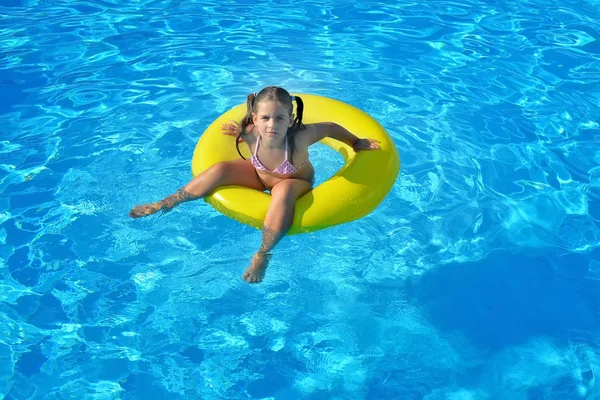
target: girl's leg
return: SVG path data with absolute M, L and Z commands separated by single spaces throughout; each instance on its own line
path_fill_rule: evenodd
M 162 210 L 167 211 L 181 203 L 207 196 L 219 186 L 236 185 L 247 187 L 262 191 L 266 189 L 259 180 L 254 168 L 250 162 L 246 160 L 235 160 L 233 161 L 221 162 L 212 166 L 198 175 L 186 185 L 175 193 L 168 196 L 164 199 L 157 202 L 134 207 L 129 213 L 129 217 L 137 218 L 150 215 Z
M 293 221 L 295 204 L 297 199 L 308 192 L 312 189 L 312 185 L 307 181 L 299 179 L 286 179 L 276 184 L 271 191 L 271 202 L 263 225 L 262 234 L 262 243 L 257 253 L 253 256 L 251 264 L 241 277 L 249 283 L 257 283 L 262 281 L 269 260 L 271 255 L 269 253 L 285 235 L 291 226 Z

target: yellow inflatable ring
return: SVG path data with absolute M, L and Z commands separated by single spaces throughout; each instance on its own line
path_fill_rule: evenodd
M 352 221 L 364 217 L 375 209 L 387 195 L 394 183 L 400 170 L 400 160 L 398 152 L 390 136 L 380 124 L 366 113 L 345 103 L 329 98 L 306 94 L 297 94 L 304 102 L 303 123 L 334 122 L 344 127 L 359 137 L 376 139 L 380 141 L 380 149 L 375 151 L 362 151 L 356 154 L 352 148 L 339 141 L 329 138 L 323 139 L 322 143 L 339 152 L 345 161 L 344 165 L 337 173 L 296 201 L 294 219 L 289 234 L 309 232 Z M 204 200 L 224 215 L 261 230 L 272 197 L 267 193 L 238 186 L 224 186 L 217 189 Z M 236 106 L 219 117 L 207 128 L 196 145 L 192 160 L 192 174 L 195 176 L 218 162 L 239 159 L 233 137 L 221 134 L 221 125 L 229 120 L 241 121 L 246 112 L 246 103 Z M 240 145 L 240 150 L 246 159 L 251 158 L 246 145 Z

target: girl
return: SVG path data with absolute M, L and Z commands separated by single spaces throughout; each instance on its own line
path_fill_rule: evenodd
M 243 159 L 217 163 L 200 174 L 175 193 L 158 202 L 134 207 L 129 214 L 133 219 L 153 214 L 159 211 L 167 211 L 179 204 L 187 201 L 201 198 L 208 195 L 219 186 L 238 185 L 262 191 L 269 190 L 272 198 L 262 229 L 262 243 L 242 277 L 247 283 L 257 283 L 262 281 L 271 255 L 270 252 L 288 231 L 293 221 L 295 201 L 312 189 L 314 181 L 314 169 L 309 159 L 308 147 L 326 137 L 337 139 L 353 147 L 354 151 L 379 149 L 378 140 L 359 138 L 335 123 L 318 123 L 306 125 L 302 124 L 303 104 L 301 97 L 293 97 L 285 90 L 279 87 L 269 86 L 247 97 L 247 112 L 240 124 L 232 121 L 222 126 L 222 133 L 228 135 L 237 137 L 236 146 L 241 142 L 246 142 L 252 154 L 250 160 Z M 297 116 L 293 114 L 293 100 L 297 102 Z

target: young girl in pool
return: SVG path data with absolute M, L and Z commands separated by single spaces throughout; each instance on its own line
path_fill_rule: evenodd
M 293 222 L 294 208 L 296 200 L 311 190 L 314 182 L 314 169 L 309 159 L 308 147 L 326 137 L 331 137 L 352 146 L 355 152 L 363 150 L 374 150 L 379 148 L 377 140 L 357 137 L 344 128 L 334 123 L 302 124 L 303 106 L 302 100 L 299 96 L 293 97 L 284 88 L 270 86 L 247 96 L 247 113 L 240 123 L 232 121 L 222 126 L 222 133 L 237 137 L 236 146 L 241 142 L 245 142 L 252 154 L 250 160 L 242 159 L 217 163 L 198 175 L 175 193 L 158 202 L 134 207 L 129 213 L 130 217 L 137 218 L 153 214 L 159 211 L 167 211 L 184 202 L 201 198 L 208 195 L 219 186 L 238 185 L 262 191 L 269 190 L 272 198 L 262 229 L 262 244 L 252 258 L 250 265 L 241 277 L 249 283 L 258 283 L 262 281 L 271 256 L 270 252 L 285 235 Z M 297 115 L 293 114 L 293 100 L 297 105 Z

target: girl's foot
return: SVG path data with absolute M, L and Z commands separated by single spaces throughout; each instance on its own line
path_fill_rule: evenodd
M 166 212 L 170 210 L 174 207 L 183 202 L 195 199 L 199 197 L 191 194 L 183 189 L 180 189 L 175 193 L 158 202 L 152 203 L 134 207 L 129 213 L 130 218 L 137 218 L 154 214 L 160 211 Z
M 242 276 L 242 279 L 249 283 L 258 283 L 262 282 L 264 277 L 265 271 L 271 258 L 271 254 L 265 253 L 258 253 L 253 256 L 250 266 L 247 269 Z
M 138 218 L 154 214 L 162 209 L 161 202 L 163 201 L 159 202 L 137 206 L 130 210 L 129 215 L 132 218 Z

